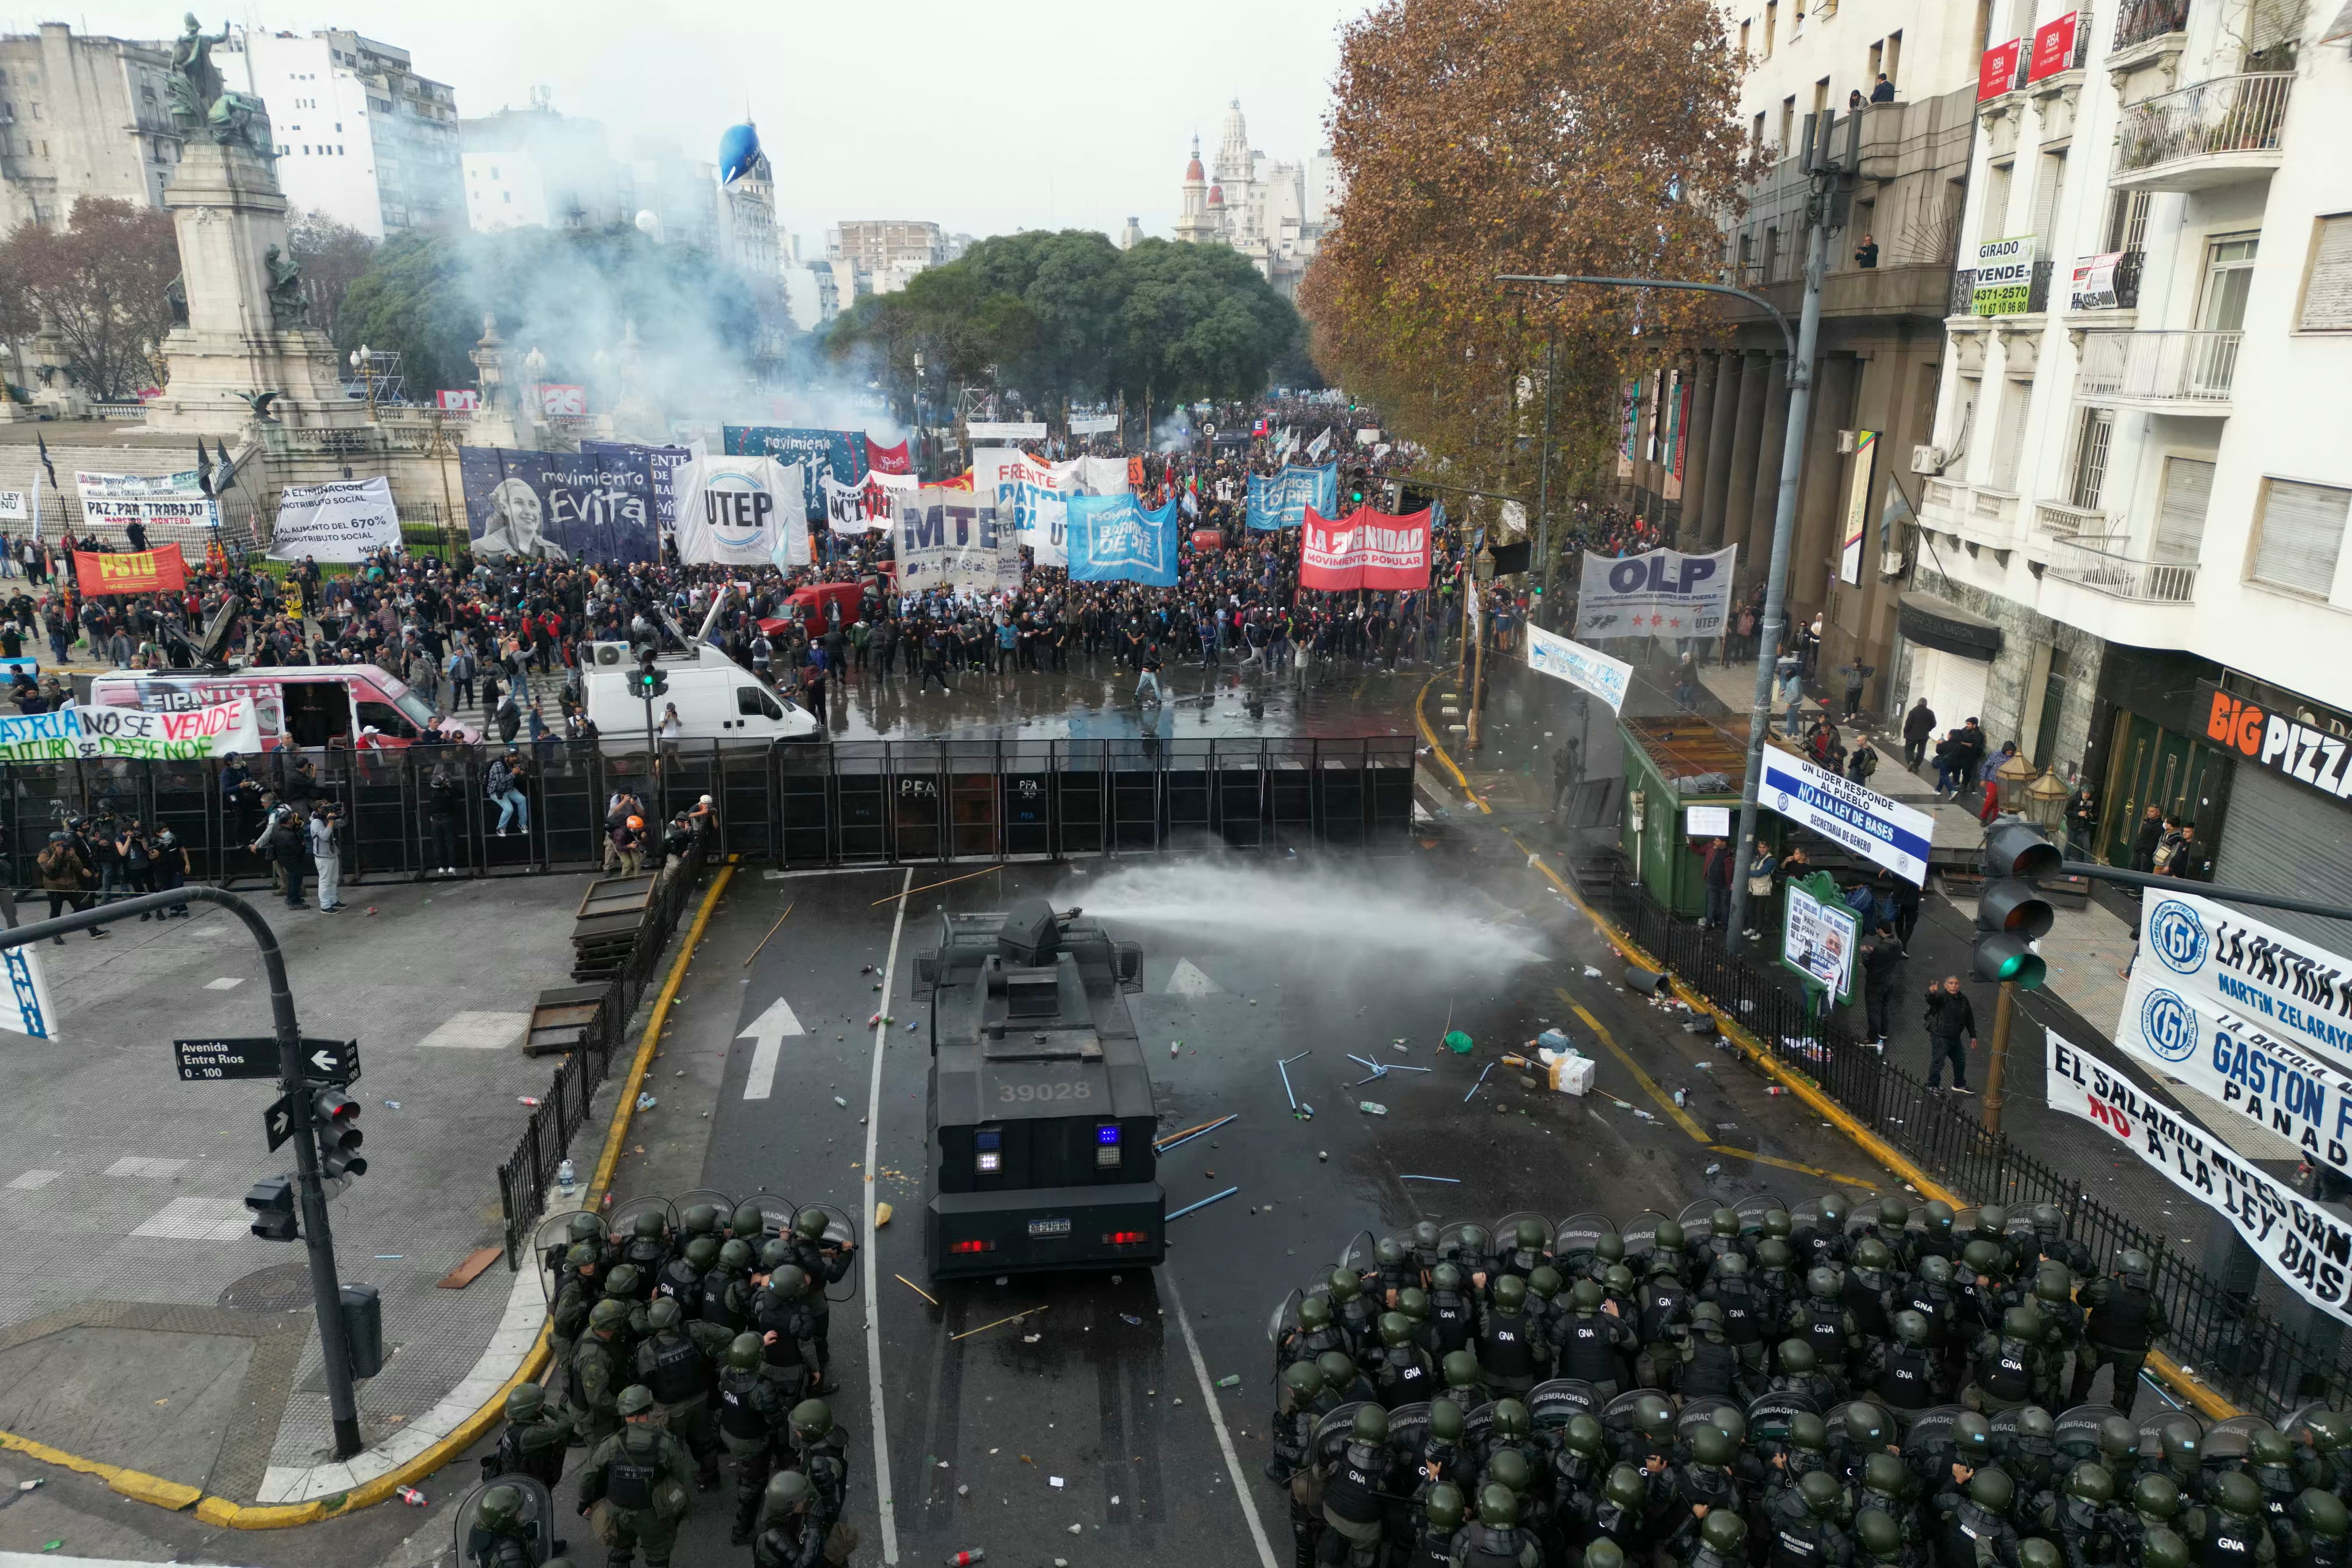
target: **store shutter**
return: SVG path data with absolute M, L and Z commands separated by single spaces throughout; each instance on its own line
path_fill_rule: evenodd
M 1990 668 L 1990 663 L 1915 645 L 1912 648 L 1911 701 L 1924 695 L 1937 718 L 1936 730 L 1928 749 L 1931 756 L 1934 743 L 1947 731 L 1959 729 L 1969 716 L 1981 717 Z
M 2210 502 L 2215 463 L 2183 458 L 2167 458 L 2161 506 L 2154 534 L 2152 554 L 2158 562 L 2189 563 L 2197 562 Z
M 2213 872 L 2215 882 L 2352 908 L 2352 810 L 2301 784 L 2246 761 L 2233 760 L 2231 795 Z M 2352 955 L 2352 922 L 2250 907 L 2247 915 L 2312 940 L 2336 954 Z
M 2322 597 L 2330 593 L 2345 530 L 2352 490 L 2280 479 L 2266 480 L 2252 574 L 2253 579 Z

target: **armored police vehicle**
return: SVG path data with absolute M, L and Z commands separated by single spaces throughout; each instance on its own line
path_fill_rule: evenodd
M 1153 1089 L 1125 995 L 1139 986 L 1140 947 L 1112 941 L 1098 921 L 1082 920 L 1076 908 L 1058 916 L 1044 898 L 1029 898 L 1003 913 L 942 914 L 939 946 L 918 960 L 918 983 L 929 987 L 931 1065 L 928 1087 L 929 1170 L 924 1251 L 934 1278 L 1158 1264 L 1163 1258 L 1163 1193 L 1155 1177 Z

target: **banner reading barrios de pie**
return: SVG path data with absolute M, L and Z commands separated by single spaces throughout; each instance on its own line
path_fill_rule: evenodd
M 77 705 L 40 714 L 0 718 L 0 762 L 36 762 L 115 757 L 171 761 L 204 759 L 260 751 L 257 710 L 250 698 L 240 698 L 181 711 L 155 711 L 104 705 Z

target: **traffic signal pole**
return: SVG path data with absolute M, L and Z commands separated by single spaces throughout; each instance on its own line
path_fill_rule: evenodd
M 274 1034 L 279 1053 L 280 1087 L 292 1112 L 303 1237 L 307 1246 L 337 1460 L 349 1458 L 362 1450 L 349 1342 L 312 1121 L 312 1084 L 304 1072 L 303 1044 L 280 944 L 267 921 L 253 904 L 232 893 L 207 886 L 191 885 L 123 899 L 47 921 L 0 930 L 0 950 L 26 945 L 184 903 L 202 902 L 224 908 L 245 923 L 259 948 L 269 990 Z
M 1986 1085 L 1982 1101 L 1982 1126 L 1988 1133 L 1998 1133 L 2004 1098 L 2002 1084 L 2017 984 L 2013 982 L 2002 982 L 1998 988 L 1991 1051 L 1986 1072 Z

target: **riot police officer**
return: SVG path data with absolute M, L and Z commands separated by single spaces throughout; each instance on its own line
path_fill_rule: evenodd
M 691 1456 L 678 1440 L 658 1426 L 652 1393 L 640 1384 L 623 1389 L 615 1407 L 625 1426 L 597 1446 L 581 1474 L 580 1510 L 590 1517 L 597 1537 L 611 1550 L 610 1568 L 628 1568 L 635 1548 L 643 1547 L 649 1568 L 668 1568 L 677 1522 L 688 1511 L 694 1477 Z
M 1815 1205 L 1819 1217 L 1795 1231 L 1790 1240 L 1799 1266 L 1809 1273 L 1812 1268 L 1824 1266 L 1842 1270 L 1849 1258 L 1849 1245 L 1844 1227 L 1847 1209 L 1844 1200 L 1835 1193 L 1823 1194 Z
M 2064 1568 L 2088 1568 L 2113 1562 L 2114 1551 L 2106 1521 L 2114 1498 L 2113 1477 L 2104 1466 L 2091 1460 L 2075 1464 L 2065 1478 L 2064 1496 L 2058 1508 L 2055 1521 Z
M 636 1269 L 636 1292 L 642 1292 L 640 1299 L 650 1296 L 654 1280 L 671 1254 L 668 1229 L 660 1213 L 648 1209 L 635 1214 L 631 1222 L 632 1234 L 621 1247 L 618 1261 Z
M 2068 1403 L 2084 1403 L 2101 1367 L 2114 1368 L 2112 1402 L 2121 1406 L 2130 1404 L 2148 1346 L 2169 1331 L 2168 1319 L 2152 1289 L 2153 1265 L 2147 1255 L 2135 1248 L 2121 1252 L 2115 1275 L 2085 1286 L 2078 1298 L 2087 1312 Z
M 623 1388 L 628 1307 L 623 1300 L 608 1299 L 597 1302 L 588 1318 L 588 1332 L 573 1345 L 566 1369 L 566 1399 L 581 1438 L 593 1445 L 616 1433 L 622 1421 L 616 1408 L 617 1397 Z
M 1318 1397 L 1325 1392 L 1320 1373 L 1312 1362 L 1295 1362 L 1284 1370 L 1278 1401 L 1272 1423 L 1272 1456 L 1264 1469 L 1268 1479 L 1285 1487 L 1309 1457 L 1315 1423 L 1321 1413 L 1317 1407 Z
M 711 1237 L 702 1236 L 688 1242 L 681 1252 L 664 1263 L 655 1277 L 653 1294 L 656 1299 L 667 1298 L 677 1301 L 690 1315 L 699 1318 L 703 1296 L 703 1282 L 719 1259 L 720 1244 Z
M 1653 1253 L 1647 1277 L 1641 1286 L 1636 1300 L 1636 1333 L 1649 1368 L 1648 1384 L 1673 1393 L 1690 1321 L 1690 1298 L 1676 1268 L 1662 1250 Z M 1675 1225 L 1674 1233 L 1678 1238 L 1681 1227 Z
M 1894 1314 L 1892 1342 L 1877 1347 L 1865 1368 L 1863 1379 L 1879 1402 L 1895 1413 L 1897 1421 L 1905 1423 L 1937 1401 L 1937 1366 L 1929 1346 L 1927 1321 L 1916 1311 L 1906 1308 Z
M 566 1448 L 573 1439 L 575 1423 L 572 1412 L 548 1412 L 541 1384 L 528 1381 L 518 1384 L 507 1396 L 504 1408 L 506 1424 L 493 1455 L 485 1466 L 486 1477 L 517 1473 L 533 1478 L 552 1491 L 559 1483 L 564 1468 Z
M 1944 1516 L 1937 1544 L 1939 1568 L 2021 1568 L 2018 1532 L 2008 1516 L 2014 1499 L 2013 1479 L 1995 1467 L 1975 1470 L 1967 1483 L 1966 1491 Z
M 1839 1271 L 1826 1265 L 1816 1265 L 1806 1275 L 1806 1300 L 1790 1307 L 1784 1325 L 1790 1334 L 1803 1339 L 1814 1352 L 1817 1373 L 1834 1392 L 1843 1390 L 1851 1359 L 1861 1351 L 1861 1331 L 1853 1313 L 1843 1304 Z
M 826 1555 L 829 1562 L 845 1563 L 856 1544 L 857 1532 L 844 1521 L 848 1478 L 847 1433 L 835 1423 L 828 1404 L 821 1398 L 810 1398 L 794 1406 L 789 1417 L 790 1454 L 783 1458 L 786 1466 L 805 1475 L 814 1492 L 813 1510 L 826 1536 Z
M 650 1334 L 637 1349 L 635 1371 L 639 1379 L 652 1393 L 667 1430 L 680 1439 L 697 1460 L 699 1489 L 712 1490 L 719 1481 L 718 1447 L 711 1430 L 709 1396 L 714 1384 L 713 1357 L 725 1354 L 732 1337 L 718 1325 L 685 1321 L 677 1300 L 658 1296 L 646 1310 Z
M 809 1392 L 819 1394 L 835 1391 L 824 1376 L 830 1363 L 830 1319 L 825 1287 L 845 1278 L 854 1262 L 856 1242 L 853 1239 L 835 1245 L 825 1241 L 827 1219 L 823 1210 L 813 1207 L 802 1209 L 795 1217 L 791 1234 L 783 1238 L 790 1261 L 799 1268 L 809 1282 L 807 1300 L 814 1327 L 812 1336 L 818 1354 L 814 1369 L 818 1382 Z
M 1962 1396 L 1969 1407 L 1989 1415 L 2023 1407 L 2032 1399 L 2037 1374 L 2041 1370 L 2039 1313 L 2030 1306 L 2007 1310 L 1999 1331 L 1979 1334 L 1971 1348 L 1972 1382 Z
M 1581 1379 L 1591 1383 L 1604 1398 L 1614 1397 L 1618 1391 L 1618 1358 L 1621 1352 L 1630 1351 L 1634 1343 L 1630 1330 L 1604 1300 L 1601 1285 L 1589 1279 L 1579 1280 L 1572 1289 L 1569 1314 L 1555 1326 L 1555 1373 L 1557 1376 Z
M 796 1266 L 786 1261 L 775 1267 L 753 1298 L 750 1326 L 761 1335 L 765 1349 L 766 1374 L 777 1383 L 781 1397 L 793 1401 L 809 1393 L 823 1363 L 823 1347 L 816 1342 L 815 1316 L 808 1301 L 808 1277 Z
M 1540 1220 L 1520 1219 L 1515 1226 L 1512 1251 L 1499 1262 L 1499 1272 L 1524 1279 L 1549 1261 L 1548 1249 L 1549 1239 L 1548 1229 Z
M 2201 1568 L 2254 1568 L 2275 1562 L 2275 1550 L 2270 1534 L 2263 1522 L 2261 1489 L 2250 1476 L 2233 1472 L 2221 1475 L 2211 1488 L 2210 1505 L 2203 1510 L 2203 1531 L 2191 1542 Z
M 1681 1366 L 1675 1383 L 1685 1400 L 1735 1397 L 1739 1392 L 1743 1367 L 1738 1349 L 1730 1342 L 1725 1331 L 1725 1309 L 1717 1301 L 1702 1300 L 1691 1309 L 1690 1328 L 1683 1344 Z
M 1749 1263 L 1741 1252 L 1727 1249 L 1717 1258 L 1709 1277 L 1699 1292 L 1698 1300 L 1717 1306 L 1721 1313 L 1723 1337 L 1733 1348 L 1744 1371 L 1752 1379 L 1760 1380 L 1764 1371 L 1765 1304 L 1749 1274 Z
M 2291 1568 L 2342 1568 L 2352 1556 L 2352 1548 L 2347 1548 L 2347 1534 L 2352 1534 L 2352 1520 L 2341 1500 L 2329 1491 L 2311 1487 L 2298 1495 L 2292 1510 L 2293 1529 L 2287 1539 L 2281 1542 L 2279 1554 Z
M 1448 1484 L 1459 1489 L 1474 1489 L 1480 1468 L 1480 1456 L 1471 1452 L 1465 1441 L 1465 1409 L 1452 1399 L 1441 1398 L 1433 1401 L 1419 1458 L 1421 1472 L 1427 1486 Z
M 1433 1270 L 1429 1294 L 1432 1335 L 1435 1342 L 1430 1347 L 1433 1357 L 1441 1362 L 1453 1352 L 1469 1348 L 1475 1331 L 1475 1305 L 1466 1290 L 1459 1266 L 1445 1261 Z
M 1533 1540 L 1520 1529 L 1518 1500 L 1507 1487 L 1490 1484 L 1480 1492 L 1477 1522 L 1460 1532 L 1454 1543 L 1453 1561 L 1457 1568 L 1540 1568 L 1541 1555 Z
M 780 1471 L 768 1481 L 760 1502 L 759 1533 L 754 1542 L 753 1568 L 814 1568 L 824 1560 L 825 1530 L 814 1512 L 815 1494 L 806 1478 L 795 1470 Z
M 1794 1485 L 1779 1489 L 1765 1505 L 1764 1515 L 1768 1539 L 1767 1568 L 1841 1568 L 1851 1559 L 1848 1544 L 1833 1521 L 1843 1494 L 1835 1478 L 1823 1469 L 1807 1471 Z
M 717 1262 L 702 1278 L 698 1302 L 701 1320 L 723 1327 L 732 1333 L 740 1333 L 747 1326 L 754 1289 L 750 1278 L 756 1256 L 750 1243 L 739 1238 L 730 1238 L 719 1246 Z
M 1459 1488 L 1445 1482 L 1430 1484 L 1419 1505 L 1419 1520 L 1404 1559 L 1406 1568 L 1453 1568 L 1453 1542 L 1465 1521 L 1465 1501 Z
M 538 1545 L 536 1528 L 523 1517 L 524 1499 L 521 1489 L 510 1484 L 493 1484 L 484 1491 L 476 1506 L 466 1544 L 467 1561 L 475 1568 L 535 1568 Z
M 1402 1405 L 1417 1403 L 1428 1397 L 1433 1379 L 1433 1367 L 1428 1353 L 1413 1342 L 1411 1324 L 1401 1312 L 1384 1312 L 1380 1319 L 1381 1358 L 1373 1377 L 1381 1405 L 1391 1412 Z
M 1348 1442 L 1322 1468 L 1322 1509 L 1324 1524 L 1333 1538 L 1345 1542 L 1344 1553 L 1321 1552 L 1322 1561 L 1345 1563 L 1349 1568 L 1376 1568 L 1381 1557 L 1384 1496 L 1390 1492 L 1392 1452 L 1389 1447 L 1387 1413 L 1375 1405 L 1366 1405 L 1356 1413 Z
M 1402 1244 L 1391 1238 L 1382 1238 L 1375 1246 L 1375 1269 L 1379 1281 L 1381 1304 L 1391 1310 L 1397 1308 L 1402 1289 L 1420 1283 L 1420 1275 Z
M 731 1541 L 738 1545 L 751 1542 L 756 1513 L 787 1413 L 774 1384 L 762 1373 L 763 1350 L 759 1335 L 746 1332 L 731 1341 L 718 1384 L 717 1421 L 719 1440 L 735 1464 L 736 1510 Z
M 1489 1288 L 1489 1300 L 1477 1311 L 1476 1355 L 1491 1386 L 1498 1393 L 1525 1396 L 1536 1382 L 1537 1363 L 1525 1308 L 1527 1290 L 1525 1279 L 1507 1272 L 1495 1279 Z

